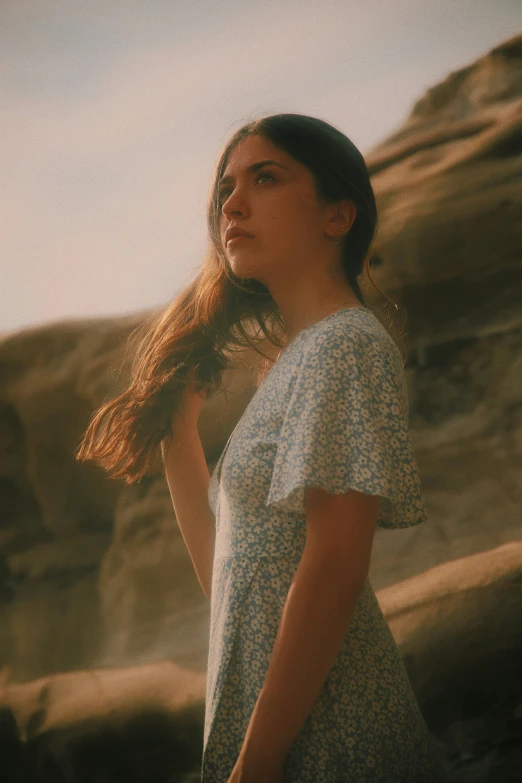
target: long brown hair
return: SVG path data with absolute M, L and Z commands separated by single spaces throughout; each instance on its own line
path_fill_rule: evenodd
M 351 287 L 362 304 L 368 306 L 360 289 L 359 278 L 363 270 L 374 287 L 382 294 L 369 273 L 373 244 L 377 228 L 377 209 L 368 171 L 362 154 L 343 133 L 323 120 L 299 114 L 276 114 L 248 122 L 235 132 L 219 156 L 208 200 L 208 243 L 202 265 L 194 280 L 163 310 L 143 322 L 129 337 L 128 347 L 133 353 L 129 385 L 118 397 L 103 403 L 93 416 L 76 454 L 77 460 L 94 460 L 114 478 L 122 478 L 129 484 L 139 481 L 157 458 L 161 441 L 172 438 L 171 417 L 178 410 L 187 382 L 194 381 L 197 388 L 214 391 L 220 388 L 223 371 L 230 366 L 230 349 L 251 347 L 265 360 L 260 366 L 263 374 L 271 360 L 257 346 L 265 339 L 281 349 L 285 344 L 285 325 L 278 307 L 266 286 L 255 279 L 240 280 L 231 270 L 220 237 L 220 211 L 218 185 L 232 149 L 247 135 L 261 135 L 308 168 L 312 175 L 318 199 L 326 205 L 350 198 L 356 205 L 356 218 L 340 247 L 342 266 Z

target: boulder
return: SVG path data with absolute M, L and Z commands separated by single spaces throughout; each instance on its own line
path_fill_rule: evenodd
M 401 652 L 419 707 L 442 752 L 452 779 L 502 783 L 516 780 L 522 761 L 521 723 L 522 710 L 522 542 L 512 542 L 487 551 L 445 563 L 377 591 L 377 599 Z M 97 669 L 54 675 L 23 683 L 10 683 L 6 671 L 0 693 L 0 745 L 8 750 L 11 766 L 41 772 L 37 780 L 49 780 L 51 770 L 73 780 L 105 779 L 137 781 L 197 781 L 202 748 L 206 678 L 202 672 L 180 668 L 167 660 L 134 667 Z
M 106 780 L 134 782 L 150 780 L 168 783 L 194 783 L 198 780 L 201 760 L 204 715 L 205 675 L 196 671 L 183 670 L 167 660 L 150 665 L 112 669 L 96 669 L 59 674 L 24 683 L 5 683 L 0 698 L 0 746 L 9 742 L 9 769 L 5 769 L 2 756 L 2 774 L 9 774 L 10 768 L 15 771 L 6 781 L 25 780 L 43 781 L 54 780 L 88 781 Z M 15 773 L 23 769 L 26 777 L 15 777 Z
M 378 600 L 400 650 L 417 699 L 430 728 L 440 744 L 454 780 L 482 783 L 509 783 L 520 778 L 522 760 L 522 542 L 516 541 L 479 553 L 442 564 L 378 591 Z

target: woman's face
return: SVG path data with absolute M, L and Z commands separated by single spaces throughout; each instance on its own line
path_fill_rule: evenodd
M 240 278 L 254 278 L 268 286 L 275 277 L 287 276 L 294 279 L 296 272 L 303 274 L 308 264 L 317 266 L 318 255 L 332 252 L 332 243 L 324 235 L 328 220 L 326 208 L 318 203 L 312 176 L 307 168 L 261 135 L 244 137 L 231 151 L 219 185 L 218 197 L 220 206 L 220 235 L 224 250 L 232 271 Z M 252 238 L 243 237 L 230 243 L 226 242 L 226 229 L 236 227 L 250 233 Z M 257 165 L 266 160 L 274 161 L 261 166 Z

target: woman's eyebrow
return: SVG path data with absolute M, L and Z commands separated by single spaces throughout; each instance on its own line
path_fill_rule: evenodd
M 266 165 L 271 164 L 279 166 L 287 170 L 287 167 L 280 163 L 274 160 L 262 160 L 264 161 L 259 161 L 252 164 L 247 168 L 247 172 L 254 172 Z M 230 182 L 234 179 L 231 175 L 227 175 L 220 178 L 218 185 L 224 184 L 226 182 Z

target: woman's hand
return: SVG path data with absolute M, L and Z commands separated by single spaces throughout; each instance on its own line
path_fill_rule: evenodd
M 194 376 L 195 372 L 195 368 L 191 368 L 188 374 L 187 385 L 183 392 L 180 402 L 180 406 L 174 413 L 171 418 L 171 430 L 174 437 L 174 442 L 182 442 L 186 432 L 191 437 L 197 428 L 199 416 L 207 395 L 206 389 L 196 390 Z M 161 441 L 161 450 L 163 462 L 165 463 L 166 457 L 166 439 Z
M 194 367 L 189 370 L 188 376 L 187 385 L 184 391 L 181 402 L 181 408 L 179 412 L 179 417 L 191 424 L 197 424 L 201 410 L 204 404 L 208 392 L 204 389 L 197 391 L 195 381 L 195 369 Z

